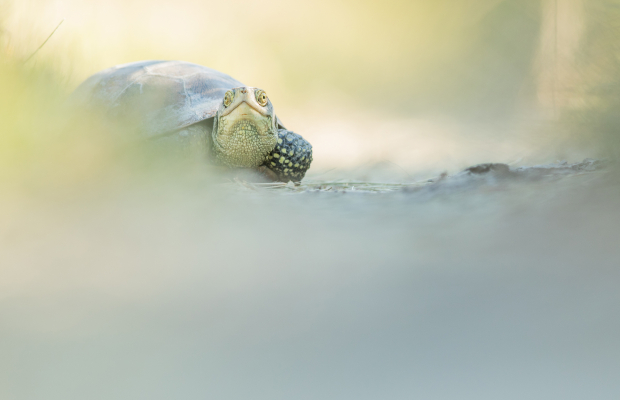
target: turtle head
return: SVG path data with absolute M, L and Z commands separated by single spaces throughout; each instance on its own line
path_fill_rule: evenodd
M 277 123 L 272 104 L 263 90 L 251 87 L 237 87 L 226 92 L 215 116 L 212 134 L 215 154 L 218 160 L 231 167 L 257 167 L 264 163 L 268 155 L 276 145 L 278 137 Z

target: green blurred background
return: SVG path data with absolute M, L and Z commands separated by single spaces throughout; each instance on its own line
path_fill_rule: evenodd
M 227 73 L 249 85 L 265 88 L 272 99 L 279 115 L 288 127 L 306 136 L 315 146 L 315 171 L 333 168 L 353 168 L 390 161 L 410 172 L 462 168 L 473 162 L 523 160 L 527 162 L 550 161 L 556 158 L 607 157 L 617 154 L 619 55 L 617 41 L 620 10 L 615 0 L 477 0 L 465 2 L 447 0 L 419 1 L 283 1 L 182 1 L 153 3 L 148 1 L 3 0 L 0 7 L 2 74 L 0 92 L 4 149 L 15 157 L 15 141 L 24 144 L 24 130 L 33 134 L 36 143 L 39 130 L 53 130 L 60 100 L 90 74 L 113 65 L 145 59 L 179 59 L 206 65 Z M 63 18 L 63 25 L 37 55 L 23 63 Z

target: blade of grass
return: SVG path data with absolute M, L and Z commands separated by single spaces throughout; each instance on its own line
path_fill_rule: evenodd
M 24 61 L 24 65 L 27 62 L 38 53 L 39 50 L 45 45 L 58 29 L 62 24 L 65 20 L 63 18 L 60 22 L 52 32 L 42 44 Z

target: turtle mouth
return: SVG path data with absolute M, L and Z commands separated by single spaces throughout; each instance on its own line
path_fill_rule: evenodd
M 222 111 L 222 116 L 226 116 L 232 113 L 239 113 L 242 115 L 249 115 L 253 114 L 263 116 L 270 114 L 267 110 L 263 109 L 252 102 L 244 100 L 235 105 L 227 108 Z
M 217 135 L 238 137 L 240 141 L 255 136 L 261 137 L 274 135 L 273 128 L 273 119 L 271 115 L 262 115 L 252 108 L 249 104 L 242 102 L 235 110 L 227 115 L 220 116 L 220 131 Z

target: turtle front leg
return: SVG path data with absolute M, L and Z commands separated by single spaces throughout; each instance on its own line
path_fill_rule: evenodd
M 273 171 L 266 167 L 265 165 L 260 165 L 256 170 L 262 177 L 267 179 L 268 181 L 272 181 L 277 182 L 281 180 L 277 174 Z
M 286 182 L 290 181 L 297 182 L 301 181 L 310 167 L 312 160 L 312 146 L 301 136 L 291 131 L 284 129 L 279 129 L 277 145 L 268 156 L 264 166 L 274 173 L 278 181 Z

